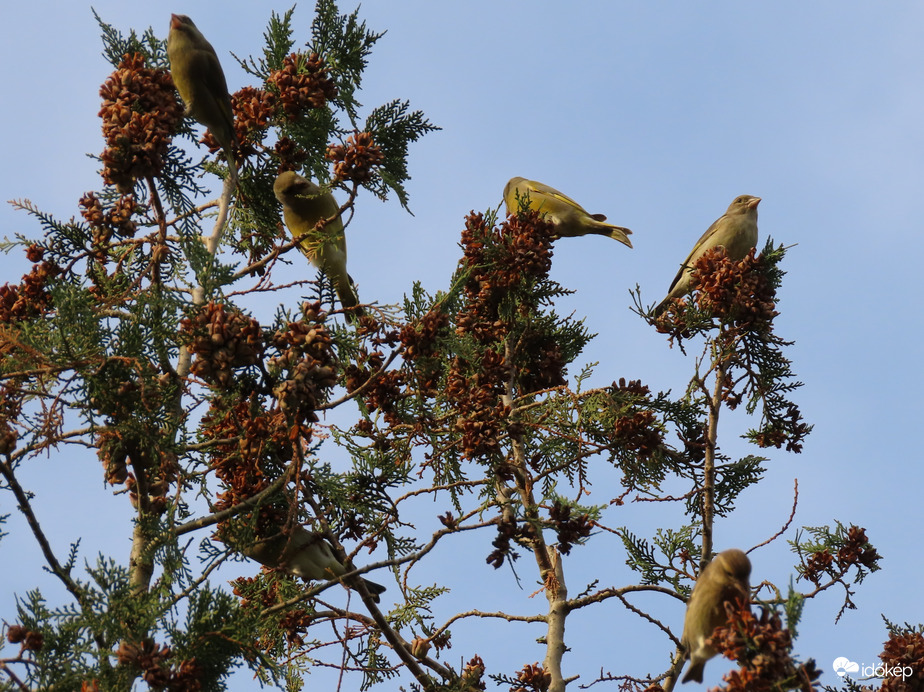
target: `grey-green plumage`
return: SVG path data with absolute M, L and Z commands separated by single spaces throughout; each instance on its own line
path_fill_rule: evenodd
M 186 107 L 185 114 L 208 128 L 231 162 L 233 146 L 236 142 L 232 106 L 224 74 L 216 52 L 188 16 L 172 14 L 167 43 L 167 51 L 173 81 Z
M 289 536 L 280 534 L 242 549 L 243 554 L 270 568 L 277 568 L 306 580 L 335 580 L 346 573 L 346 568 L 334 555 L 332 548 L 324 538 L 318 533 L 310 531 L 301 526 L 296 526 Z M 380 600 L 379 595 L 386 590 L 382 585 L 360 578 L 377 604 Z
M 743 259 L 752 248 L 756 247 L 758 236 L 758 216 L 757 207 L 762 198 L 749 195 L 740 195 L 730 204 L 725 214 L 711 224 L 695 245 L 682 264 L 670 286 L 667 296 L 654 310 L 655 315 L 661 314 L 671 299 L 683 297 L 689 292 L 690 275 L 693 266 L 706 251 L 723 245 L 729 258 L 735 261 Z
M 729 549 L 718 554 L 701 572 L 695 584 L 687 605 L 681 643 L 685 651 L 685 658 L 690 659 L 690 667 L 681 682 L 697 681 L 702 683 L 704 664 L 718 652 L 706 642 L 717 626 L 726 624 L 728 619 L 724 604 L 738 599 L 748 602 L 750 594 L 749 579 L 752 565 L 743 550 Z
M 528 196 L 530 209 L 546 215 L 549 221 L 556 226 L 557 235 L 563 237 L 573 237 L 591 234 L 606 236 L 615 239 L 631 248 L 632 244 L 628 238 L 632 231 L 627 228 L 605 223 L 606 216 L 599 214 L 591 214 L 575 201 L 557 190 L 541 183 L 520 177 L 514 177 L 507 182 L 504 191 L 504 200 L 508 214 L 517 214 L 520 208 L 520 200 Z
M 320 268 L 331 280 L 344 308 L 355 308 L 359 302 L 352 280 L 347 271 L 347 250 L 344 228 L 339 211 L 339 206 L 331 193 L 323 191 L 318 185 L 291 170 L 280 174 L 274 183 L 274 194 L 283 206 L 283 218 L 293 237 L 300 239 L 300 249 L 316 267 Z M 318 230 L 318 222 L 330 218 L 322 230 Z M 353 310 L 347 317 L 353 319 L 350 315 L 362 314 L 361 310 Z

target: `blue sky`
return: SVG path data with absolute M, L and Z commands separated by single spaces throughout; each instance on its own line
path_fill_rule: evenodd
M 442 128 L 411 147 L 411 215 L 366 194 L 349 229 L 350 267 L 363 299 L 395 304 L 418 278 L 431 292 L 445 287 L 457 261 L 463 215 L 498 206 L 505 181 L 516 175 L 543 181 L 633 231 L 633 251 L 604 238 L 565 239 L 556 245 L 552 277 L 577 292 L 558 311 L 575 311 L 598 336 L 580 362 L 600 361 L 593 384 L 640 378 L 654 389 L 684 389 L 693 363 L 630 313 L 629 289 L 639 284 L 647 304 L 661 299 L 680 262 L 702 232 L 738 194 L 761 195 L 759 233 L 789 245 L 776 329 L 796 344 L 787 351 L 804 386 L 794 397 L 814 430 L 800 456 L 771 450 L 766 482 L 746 494 L 739 511 L 716 527 L 717 547 L 751 547 L 775 533 L 788 517 L 795 477 L 801 490 L 796 526 L 848 522 L 863 526 L 885 560 L 854 597 L 858 607 L 833 624 L 840 599 L 832 593 L 808 604 L 796 649 L 803 658 L 814 657 L 833 685 L 830 663 L 837 655 L 872 664 L 886 636 L 879 613 L 894 621 L 924 622 L 917 576 L 924 565 L 919 545 L 922 466 L 912 438 L 922 418 L 921 313 L 918 289 L 922 251 L 919 200 L 924 173 L 923 6 L 917 2 L 593 2 L 535 2 L 369 0 L 359 13 L 372 29 L 387 31 L 372 55 L 360 100 L 368 106 L 404 97 Z M 89 6 L 40 0 L 6 7 L 0 38 L 6 107 L 0 110 L 0 131 L 7 133 L 0 182 L 2 200 L 26 198 L 63 219 L 76 214 L 79 196 L 101 185 L 89 153 L 101 152 L 98 87 L 110 72 Z M 36 462 L 25 477 L 37 492 L 36 507 L 61 551 L 81 536 L 83 551 L 128 555 L 124 499 L 111 497 L 95 460 L 54 457 Z M 230 2 L 214 17 L 214 3 L 128 3 L 102 0 L 93 5 L 104 19 L 124 31 L 152 27 L 165 37 L 171 12 L 189 14 L 216 48 L 233 91 L 250 82 L 230 56 L 258 53 L 270 10 L 284 11 L 289 5 Z M 639 675 L 664 669 L 670 645 L 646 624 L 613 602 L 569 621 L 567 669 L 587 683 L 600 668 Z M 475 544 L 469 564 L 459 565 L 454 550 L 431 567 L 431 578 L 454 587 L 443 616 L 465 607 L 533 612 L 544 605 L 515 592 L 509 572 L 486 566 L 484 545 Z M 494 671 L 510 672 L 543 656 L 538 629 L 484 623 L 458 631 L 449 661 L 480 651 Z M 616 586 L 632 582 L 617 544 L 609 551 L 594 541 L 565 565 L 573 594 L 594 577 Z M 783 542 L 752 553 L 755 583 L 765 578 L 786 586 L 793 562 Z M 13 619 L 12 594 L 34 586 L 37 571 L 0 560 L 0 618 Z M 645 535 L 665 521 L 649 508 L 631 508 L 609 519 Z M 5 205 L 0 208 L 0 236 L 41 233 L 32 218 Z M 753 452 L 737 438 L 747 422 L 730 415 L 719 432 L 729 454 Z M 0 282 L 18 281 L 26 266 L 21 253 L 0 256 Z M 1 546 L 39 561 L 20 522 Z M 307 36 L 313 5 L 302 2 L 294 17 Z M 669 603 L 662 613 L 679 634 L 683 608 Z M 726 663 L 707 665 L 707 682 L 717 683 Z M 591 500 L 605 502 L 616 492 L 601 486 Z M 16 512 L 7 493 L 0 497 L 0 513 Z M 73 511 L 75 500 L 95 511 Z

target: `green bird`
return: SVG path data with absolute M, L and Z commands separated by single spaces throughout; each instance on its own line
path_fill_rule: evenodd
M 703 670 L 707 661 L 718 653 L 705 642 L 717 627 L 728 623 L 728 615 L 725 611 L 725 603 L 739 599 L 747 602 L 750 598 L 751 588 L 748 582 L 751 576 L 751 562 L 743 551 L 733 548 L 717 554 L 700 574 L 687 603 L 687 613 L 683 622 L 683 636 L 679 639 L 685 650 L 684 657 L 690 659 L 690 667 L 682 682 L 703 682 Z
M 681 266 L 670 286 L 666 297 L 652 312 L 656 316 L 663 312 L 670 300 L 684 296 L 688 293 L 692 267 L 706 251 L 723 245 L 729 258 L 735 261 L 743 259 L 752 248 L 756 247 L 758 236 L 757 220 L 758 216 L 757 208 L 762 198 L 749 195 L 740 195 L 732 202 L 723 216 L 713 222 L 697 242 L 692 250 Z
M 317 580 L 336 580 L 347 572 L 346 567 L 336 558 L 330 545 L 319 533 L 310 531 L 301 526 L 296 526 L 289 536 L 281 533 L 268 539 L 259 541 L 245 548 L 241 552 L 248 557 L 268 567 L 282 570 L 308 581 Z M 376 603 L 380 602 L 380 594 L 387 590 L 384 586 L 368 580 L 360 578 Z
M 352 280 L 347 271 L 347 251 L 344 227 L 339 211 L 339 206 L 330 192 L 325 192 L 316 184 L 292 171 L 286 171 L 277 176 L 273 187 L 275 196 L 282 205 L 284 221 L 293 237 L 298 240 L 300 249 L 313 265 L 320 269 L 331 279 L 339 299 L 344 308 L 354 308 L 360 303 Z M 346 314 L 351 321 L 363 313 L 360 309 L 354 309 Z M 321 229 L 317 225 L 324 220 L 328 221 Z
M 628 238 L 632 231 L 627 228 L 605 223 L 606 216 L 599 214 L 590 214 L 574 200 L 553 188 L 538 182 L 515 176 L 507 182 L 504 191 L 504 199 L 508 215 L 518 213 L 520 206 L 520 200 L 528 196 L 529 208 L 547 216 L 548 220 L 556 226 L 556 232 L 559 237 L 573 237 L 592 234 L 610 237 L 632 248 L 632 244 Z
M 739 599 L 748 602 L 750 591 L 749 582 L 751 563 L 743 550 L 730 549 L 720 553 L 702 570 L 695 584 L 687 606 L 681 643 L 685 650 L 685 658 L 690 659 L 690 667 L 681 682 L 696 681 L 702 683 L 705 663 L 718 652 L 705 642 L 717 627 L 727 623 L 727 615 L 724 604 Z
M 167 42 L 167 49 L 172 79 L 186 107 L 185 114 L 208 128 L 227 156 L 233 166 L 232 152 L 236 139 L 231 101 L 223 71 L 214 49 L 188 16 L 172 14 Z

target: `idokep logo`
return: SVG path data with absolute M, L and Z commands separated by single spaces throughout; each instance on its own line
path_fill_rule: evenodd
M 838 676 L 843 677 L 848 673 L 855 673 L 859 671 L 859 664 L 850 660 L 845 657 L 838 657 L 832 663 L 834 671 Z
M 910 666 L 890 666 L 883 664 L 872 665 L 860 664 L 852 661 L 845 657 L 838 657 L 833 661 L 832 666 L 835 672 L 839 677 L 843 677 L 849 673 L 858 673 L 860 677 L 870 678 L 873 677 L 883 678 L 894 677 L 899 677 L 905 680 L 912 676 L 913 670 Z

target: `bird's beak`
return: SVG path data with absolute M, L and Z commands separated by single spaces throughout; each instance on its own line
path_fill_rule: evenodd
M 180 27 L 181 23 L 178 15 L 172 12 L 171 17 L 171 28 L 176 29 Z
M 746 206 L 750 209 L 756 209 L 762 198 L 756 197 L 749 201 L 748 205 Z

